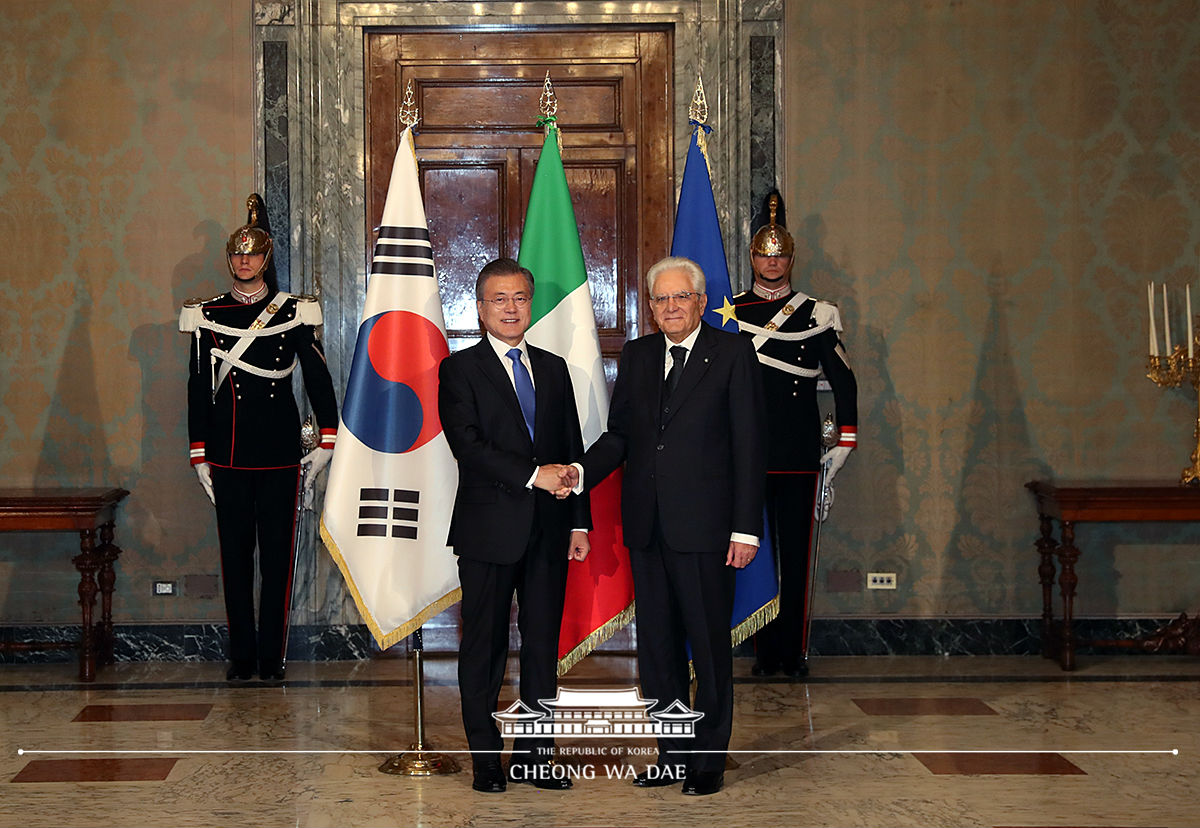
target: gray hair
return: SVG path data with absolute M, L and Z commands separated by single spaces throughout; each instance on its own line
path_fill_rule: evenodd
M 650 268 L 646 276 L 646 284 L 649 295 L 654 296 L 654 287 L 659 275 L 670 270 L 682 270 L 688 274 L 691 284 L 692 290 L 697 293 L 706 293 L 705 276 L 700 266 L 689 258 L 672 256 L 661 259 Z

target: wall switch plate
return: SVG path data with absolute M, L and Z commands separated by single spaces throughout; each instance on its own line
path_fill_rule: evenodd
M 172 581 L 153 581 L 153 595 L 158 596 L 174 596 L 178 593 L 176 582 Z

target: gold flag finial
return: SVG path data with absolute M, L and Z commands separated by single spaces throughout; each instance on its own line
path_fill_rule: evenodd
M 708 106 L 706 100 L 701 76 L 698 73 L 697 83 L 689 108 L 689 119 L 703 125 L 706 122 L 708 114 Z
M 538 120 L 538 125 L 543 127 L 544 133 L 548 136 L 552 127 L 555 131 L 558 147 L 561 154 L 562 148 L 562 132 L 556 125 L 558 106 L 557 98 L 550 79 L 550 71 L 547 70 L 544 81 L 543 88 L 539 101 L 541 116 Z
M 543 119 L 551 119 L 555 117 L 558 109 L 557 98 L 552 85 L 550 77 L 550 71 L 547 70 L 544 81 L 543 90 L 539 99 L 539 108 L 542 115 Z
M 399 119 L 401 123 L 410 128 L 415 127 L 420 120 L 416 103 L 413 83 L 412 79 L 409 79 L 399 113 Z

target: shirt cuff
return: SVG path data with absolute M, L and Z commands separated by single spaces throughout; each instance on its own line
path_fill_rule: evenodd
M 577 495 L 582 494 L 584 490 L 584 470 L 580 463 L 577 462 L 569 464 L 578 471 L 578 483 L 573 487 L 572 492 Z
M 531 489 L 534 487 L 534 483 L 537 477 L 539 471 L 539 467 L 535 466 L 532 474 L 525 485 L 525 489 Z
M 730 538 L 731 542 L 737 542 L 759 547 L 759 539 L 757 536 L 743 533 L 733 532 Z

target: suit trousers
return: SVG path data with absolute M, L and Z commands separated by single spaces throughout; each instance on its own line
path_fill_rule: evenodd
M 223 588 L 229 629 L 230 660 L 235 666 L 248 671 L 257 666 L 263 674 L 277 669 L 284 662 L 294 560 L 294 543 L 299 476 L 298 466 L 276 469 L 233 469 L 213 466 L 212 474 L 221 556 Z M 256 542 L 261 579 L 257 631 L 254 596 Z
M 690 641 L 697 686 L 692 709 L 705 715 L 696 724 L 694 739 L 663 737 L 658 740 L 660 764 L 684 764 L 695 771 L 723 771 L 732 728 L 733 706 L 732 655 L 730 628 L 735 582 L 734 569 L 725 564 L 726 554 L 683 552 L 666 547 L 656 520 L 652 544 L 630 555 L 636 607 L 638 666 L 643 698 L 656 700 L 653 711 L 662 711 L 677 700 L 688 705 L 690 691 L 687 645 Z
M 474 754 L 501 751 L 504 743 L 492 713 L 496 712 L 507 661 L 512 600 L 515 592 L 518 605 L 517 623 L 520 636 L 519 665 L 519 691 L 521 702 L 534 711 L 545 712 L 539 700 L 553 698 L 557 695 L 558 643 L 566 584 L 568 537 L 549 539 L 536 528 L 521 559 L 509 565 L 459 557 L 458 562 L 462 594 L 462 631 L 458 667 L 462 714 L 469 747 Z M 548 760 L 555 741 L 549 737 L 519 737 L 513 742 L 514 762 L 532 762 Z
M 766 481 L 766 505 L 780 581 L 780 603 L 778 616 L 755 635 L 755 649 L 758 662 L 765 665 L 794 666 L 804 657 L 808 648 L 804 639 L 810 577 L 810 550 L 819 472 L 769 472 Z

